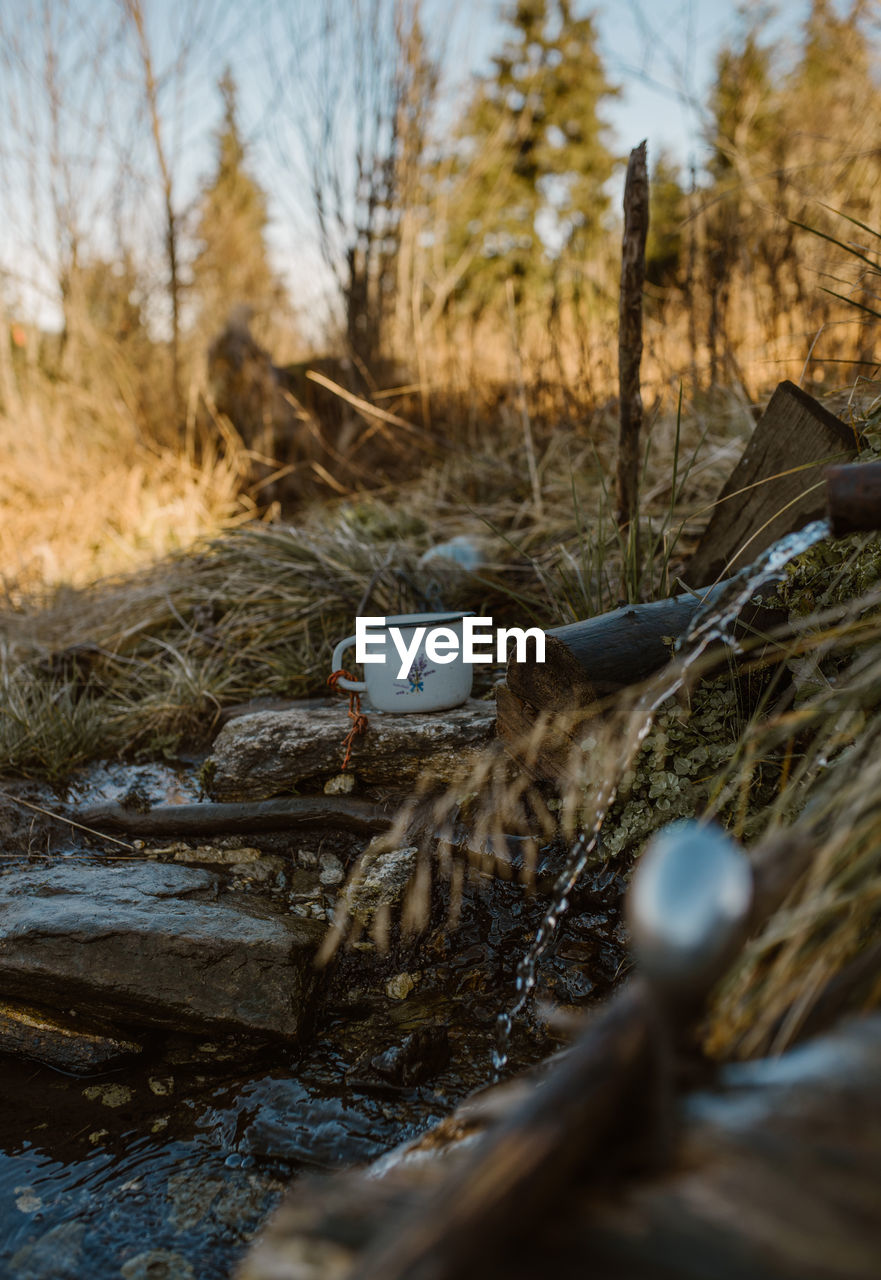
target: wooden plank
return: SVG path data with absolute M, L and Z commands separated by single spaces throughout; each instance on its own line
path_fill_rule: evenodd
M 821 470 L 828 463 L 845 461 L 855 454 L 858 440 L 854 431 L 791 381 L 780 383 L 755 429 L 737 466 L 719 495 L 711 519 L 685 574 L 690 585 L 701 588 L 749 563 L 776 540 L 825 515 L 825 496 Z

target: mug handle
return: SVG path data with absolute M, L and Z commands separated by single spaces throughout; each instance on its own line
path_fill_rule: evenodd
M 357 637 L 353 635 L 339 642 L 334 649 L 332 660 L 332 671 L 338 671 L 342 664 L 342 658 L 345 650 L 355 645 Z M 366 692 L 367 686 L 364 681 L 354 681 L 340 676 L 336 682 L 337 686 L 353 692 Z

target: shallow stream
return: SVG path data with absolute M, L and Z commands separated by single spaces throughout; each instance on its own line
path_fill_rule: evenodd
M 440 902 L 437 927 L 417 944 L 398 944 L 383 958 L 367 947 L 344 954 L 322 982 L 318 1009 L 300 1047 L 257 1045 L 242 1038 L 150 1033 L 141 1057 L 94 1076 L 75 1076 L 9 1055 L 0 1057 L 4 1107 L 0 1124 L 0 1273 L 21 1280 L 211 1280 L 232 1275 L 236 1261 L 293 1178 L 303 1171 L 328 1170 L 368 1161 L 438 1122 L 463 1097 L 490 1080 L 496 1018 L 514 990 L 516 964 L 541 918 L 545 903 L 514 884 L 483 877 L 469 897 L 456 933 L 447 934 Z M 623 968 L 624 949 L 617 909 L 622 884 L 607 872 L 583 887 L 558 943 L 542 965 L 540 989 L 552 1003 L 565 1005 L 604 995 Z M 353 837 L 296 834 L 261 838 L 258 861 L 222 870 L 230 885 L 288 902 L 292 911 L 329 912 L 339 885 L 321 886 L 319 868 L 349 862 L 362 847 Z M 196 797 L 195 762 L 185 766 L 96 767 L 80 777 L 69 799 L 116 800 L 134 788 L 152 803 L 184 802 Z M 36 813 L 16 807 L 18 830 L 3 832 L 8 847 L 0 871 L 54 859 L 100 862 L 132 856 L 73 831 L 46 833 Z M 534 1061 L 555 1045 L 539 1017 L 519 1029 L 512 1045 L 512 1066 Z M 197 841 L 160 847 L 159 859 L 198 862 Z M 52 808 L 49 793 L 19 785 L 18 796 Z M 157 856 L 157 850 L 143 849 L 134 858 Z

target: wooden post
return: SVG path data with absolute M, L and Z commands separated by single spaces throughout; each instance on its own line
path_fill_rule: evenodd
M 825 464 L 849 460 L 857 451 L 858 433 L 788 380 L 777 387 L 742 456 L 714 504 L 712 517 L 687 568 L 688 583 L 701 587 L 746 566 L 775 541 L 825 515 L 826 496 L 822 477 Z
M 649 194 L 646 158 L 646 142 L 644 141 L 629 154 L 624 196 L 624 229 L 622 245 L 622 266 L 619 303 L 619 375 L 620 425 L 617 482 L 617 517 L 619 526 L 631 525 L 637 518 L 640 442 L 643 411 L 640 386 L 640 368 L 642 352 L 642 297 L 645 274 L 645 252 L 649 218 Z

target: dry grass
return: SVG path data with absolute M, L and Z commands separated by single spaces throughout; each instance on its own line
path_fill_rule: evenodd
M 324 687 L 334 641 L 351 630 L 353 616 L 366 605 L 390 612 L 435 606 L 472 607 L 514 620 L 525 616 L 547 626 L 616 604 L 624 579 L 624 547 L 610 514 L 604 483 L 615 430 L 610 417 L 555 430 L 535 424 L 541 511 L 522 462 L 522 435 L 504 419 L 486 422 L 473 450 L 455 449 L 408 483 L 304 510 L 295 526 L 249 522 L 214 539 L 209 534 L 235 506 L 235 460 L 203 450 L 200 468 L 155 450 L 152 467 L 131 462 L 145 454 L 131 433 L 87 435 L 88 417 L 79 414 L 80 430 L 89 444 L 65 469 L 60 460 L 72 456 L 71 431 L 59 411 L 43 418 L 43 436 L 10 467 L 5 482 L 18 495 L 7 533 L 17 552 L 6 552 L 7 608 L 0 616 L 0 758 L 3 768 L 63 778 L 70 768 L 90 757 L 128 751 L 165 752 L 206 741 L 219 708 L 257 695 L 304 695 Z M 659 415 L 652 432 L 644 513 L 646 544 L 653 546 L 640 587 L 647 595 L 665 590 L 673 561 L 660 531 L 704 504 L 731 462 L 731 416 L 744 434 L 752 419 L 734 400 L 716 423 L 691 410 L 681 421 Z M 484 569 L 471 577 L 434 568 L 429 582 L 417 562 L 421 551 L 461 532 L 478 536 L 488 555 Z M 73 585 L 97 569 L 150 558 L 150 516 L 163 546 L 186 546 L 139 570 L 111 575 L 88 587 Z M 670 493 L 671 457 L 676 447 L 698 458 Z M 35 549 L 41 533 L 46 548 L 40 573 Z
M 44 379 L 30 379 L 26 394 L 10 399 L 0 417 L 0 444 L 4 459 L 0 488 L 0 569 L 8 596 L 14 599 L 61 584 L 81 585 L 100 577 L 150 564 L 169 551 L 191 545 L 196 538 L 222 530 L 249 514 L 239 496 L 242 462 L 236 451 L 207 441 L 197 461 L 192 442 L 180 441 L 177 446 L 146 441 L 122 401 L 113 399 L 110 387 L 101 395 Z

